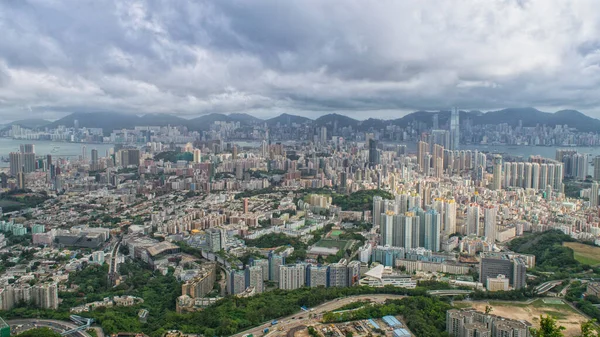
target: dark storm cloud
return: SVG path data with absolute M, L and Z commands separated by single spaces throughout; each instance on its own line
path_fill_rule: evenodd
M 573 108 L 600 115 L 600 20 L 595 0 L 520 0 L 489 1 L 469 0 L 431 1 L 297 0 L 219 1 L 121 0 L 24 0 L 0 2 L 0 116 L 4 120 L 23 118 L 24 112 L 32 117 L 56 118 L 73 111 L 120 111 L 133 113 L 164 112 L 190 116 L 211 112 L 251 112 L 265 117 L 283 112 L 314 116 L 330 112 L 345 113 L 354 117 L 393 116 L 417 109 L 446 109 L 451 106 L 483 110 L 514 106 L 541 106 L 549 108 Z

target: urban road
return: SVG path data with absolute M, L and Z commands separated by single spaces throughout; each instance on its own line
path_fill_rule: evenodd
M 9 320 L 5 322 L 11 327 L 11 332 L 19 332 L 19 333 L 36 328 L 47 327 L 59 333 L 78 327 L 76 325 L 70 322 L 65 321 L 42 319 L 17 319 L 15 320 Z M 77 337 L 93 337 L 85 331 L 80 331 L 71 334 L 68 336 Z M 21 326 L 21 328 L 17 329 L 18 326 Z
M 375 294 L 373 295 L 360 295 L 342 298 L 331 301 L 309 309 L 310 311 L 301 311 L 293 315 L 278 319 L 278 324 L 271 326 L 271 321 L 265 323 L 259 326 L 234 335 L 235 336 L 243 336 L 248 334 L 252 334 L 255 336 L 262 336 L 265 328 L 268 328 L 270 332 L 275 330 L 283 332 L 289 331 L 297 327 L 312 325 L 319 322 L 314 317 L 320 317 L 323 313 L 337 309 L 347 304 L 358 301 L 365 300 L 369 300 L 374 303 L 382 303 L 389 299 L 398 299 L 406 297 L 406 296 L 401 295 Z M 313 318 L 309 318 L 310 314 Z

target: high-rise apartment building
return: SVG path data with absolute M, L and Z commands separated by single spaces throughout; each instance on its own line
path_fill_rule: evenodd
M 228 290 L 227 288 L 229 294 L 239 294 L 245 291 L 247 287 L 246 280 L 246 275 L 244 270 L 233 270 L 228 274 L 228 278 L 227 282 Z
M 368 159 L 369 165 L 370 167 L 374 167 L 379 164 L 380 164 L 380 156 L 379 151 L 377 147 L 378 142 L 374 139 L 369 139 L 368 142 Z
M 263 270 L 261 266 L 251 266 L 246 268 L 246 283 L 249 287 L 253 287 L 256 293 L 261 293 L 264 291 Z
M 424 223 L 423 228 L 424 235 L 423 240 L 423 247 L 429 250 L 436 252 L 441 250 L 441 218 L 439 213 L 435 209 L 431 209 L 424 213 L 423 219 Z
M 92 171 L 96 171 L 99 170 L 98 150 L 96 149 L 92 149 L 91 152 L 91 159 L 90 168 Z
M 417 162 L 419 166 L 419 170 L 422 172 L 428 171 L 426 170 L 430 169 L 424 164 L 426 163 L 425 158 L 428 153 L 429 147 L 428 143 L 427 143 L 423 141 L 419 141 L 417 145 Z
M 295 264 L 293 265 L 279 265 L 279 288 L 285 290 L 292 290 L 300 288 L 306 285 L 306 265 L 302 264 Z
M 450 335 L 456 337 L 531 337 L 530 329 L 532 326 L 529 322 L 522 320 L 514 320 L 494 315 L 476 311 L 475 309 L 453 309 L 446 312 L 446 332 Z
M 325 287 L 329 286 L 328 280 L 329 282 L 329 266 L 325 266 L 309 265 L 306 271 L 306 285 L 309 287 L 318 287 L 320 286 Z
M 269 280 L 271 281 L 278 282 L 280 274 L 279 269 L 280 271 L 280 266 L 285 264 L 285 257 L 275 254 L 271 252 L 268 257 L 269 263 Z
M 17 152 L 12 152 L 9 154 L 10 168 L 10 172 L 11 176 L 16 177 L 18 173 L 23 171 L 23 164 L 22 157 L 21 153 Z
M 345 263 L 334 263 L 329 265 L 329 278 L 328 283 L 329 287 L 348 287 L 348 272 L 347 267 Z
M 466 229 L 466 235 L 479 235 L 479 223 L 481 215 L 480 212 L 480 206 L 476 203 L 472 203 L 467 206 Z
M 501 184 L 502 180 L 502 156 L 498 155 L 495 155 L 493 159 L 493 170 L 492 189 L 495 190 L 499 190 L 502 188 Z
M 199 272 L 193 279 L 189 280 L 182 284 L 182 295 L 186 295 L 192 298 L 201 298 L 205 296 L 213 290 L 216 279 L 216 275 L 217 271 L 216 263 L 206 263 L 201 265 L 201 268 Z
M 220 230 L 216 228 L 209 228 L 205 230 L 206 234 L 206 238 L 207 244 L 212 252 L 217 252 L 225 248 L 225 247 L 222 246 L 221 230 Z
M 484 207 L 484 235 L 489 243 L 492 244 L 495 242 L 497 234 L 497 206 L 493 205 L 488 205 Z
M 599 203 L 599 192 L 600 184 L 599 186 L 598 182 L 594 181 L 592 184 L 590 192 L 589 203 L 590 201 L 590 207 L 597 207 Z

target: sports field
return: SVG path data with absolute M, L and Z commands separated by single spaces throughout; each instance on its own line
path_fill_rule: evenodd
M 556 318 L 559 324 L 565 327 L 564 335 L 567 337 L 576 336 L 580 333 L 580 324 L 588 320 L 578 313 L 569 306 L 560 300 L 556 299 L 539 299 L 530 303 L 518 302 L 484 301 L 469 301 L 455 302 L 456 306 L 461 308 L 470 307 L 474 308 L 479 311 L 484 312 L 488 305 L 492 307 L 492 314 L 508 318 L 528 321 L 536 327 L 539 327 L 540 315 L 550 315 Z
M 575 259 L 581 263 L 586 264 L 593 266 L 600 264 L 600 247 L 597 247 L 575 242 L 564 242 L 563 245 L 570 248 L 574 250 L 574 255 Z
M 337 248 L 341 250 L 350 249 L 352 245 L 352 241 L 342 240 L 341 240 L 322 239 L 315 244 L 315 246 L 321 247 L 332 248 Z

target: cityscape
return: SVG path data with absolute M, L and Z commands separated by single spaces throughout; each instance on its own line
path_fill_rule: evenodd
M 590 1 L 532 0 L 438 2 L 414 1 L 212 1 L 108 0 L 101 2 L 27 0 L 0 2 L 0 230 L 0 337 L 595 337 L 600 335 L 600 94 L 598 5 Z
M 250 128 L 237 122 L 214 121 L 206 130 L 191 131 L 184 125 L 162 127 L 137 125 L 131 129 L 93 130 L 78 122 L 43 131 L 48 135 L 61 131 L 69 137 L 42 141 L 58 147 L 76 146 L 80 155 L 63 157 L 36 151 L 39 131 L 14 125 L 5 131 L 6 140 L 19 143 L 18 150 L 8 154 L 8 165 L 1 174 L 2 287 L 0 297 L 5 321 L 43 325 L 39 319 L 64 320 L 64 331 L 74 335 L 140 333 L 151 335 L 288 335 L 293 332 L 321 335 L 368 335 L 423 336 L 430 333 L 469 336 L 486 332 L 489 336 L 528 335 L 540 317 L 501 316 L 478 307 L 493 300 L 529 300 L 542 313 L 560 309 L 575 312 L 569 321 L 559 319 L 572 332 L 596 314 L 595 297 L 600 291 L 600 283 L 595 282 L 599 234 L 600 159 L 575 147 L 554 147 L 554 157 L 489 152 L 490 148 L 464 150 L 469 121 L 461 121 L 459 109 L 451 109 L 448 120 L 440 125 L 440 112 L 428 112 L 431 121 L 418 130 L 410 126 L 400 130 L 404 134 L 420 133 L 419 138 L 396 143 L 384 140 L 388 127 L 342 136 L 349 131 L 335 119 L 321 127 L 310 121 L 274 124 L 255 121 Z M 403 302 L 422 298 L 439 314 L 437 325 L 423 325 L 400 310 L 397 315 L 363 315 L 395 305 L 418 305 Z M 243 299 L 242 313 L 254 306 L 255 301 L 277 301 L 255 310 L 247 319 L 210 323 Z M 273 137 L 292 129 L 304 131 L 297 141 Z M 96 143 L 87 138 L 90 134 L 111 134 Z M 280 297 L 289 292 L 299 298 L 291 304 Z M 561 125 L 578 139 L 584 134 L 566 125 Z M 253 138 L 238 140 L 240 129 Z M 185 319 L 207 321 L 189 326 Z M 166 316 L 177 317 L 175 325 L 167 321 Z M 336 309 L 338 296 L 345 300 Z M 96 148 L 110 144 L 104 152 Z

